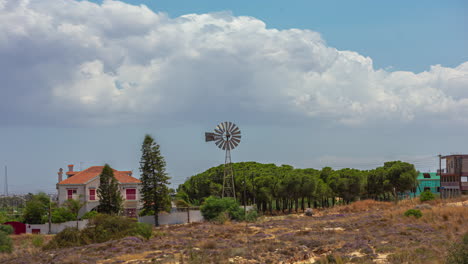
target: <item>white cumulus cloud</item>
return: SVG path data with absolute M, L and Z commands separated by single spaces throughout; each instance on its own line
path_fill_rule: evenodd
M 9 123 L 24 123 L 32 120 L 89 123 L 118 123 L 144 120 L 149 117 L 191 119 L 225 114 L 242 115 L 254 121 L 257 115 L 263 117 L 280 113 L 294 117 L 325 120 L 353 125 L 378 120 L 407 121 L 431 118 L 467 121 L 468 112 L 468 61 L 452 69 L 436 65 L 421 73 L 375 69 L 371 59 L 352 51 L 338 50 L 327 45 L 318 32 L 294 29 L 286 30 L 267 29 L 263 22 L 252 17 L 234 16 L 228 13 L 192 14 L 171 18 L 162 13 L 156 13 L 144 6 L 134 6 L 117 1 L 105 0 L 101 5 L 83 1 L 61 0 L 0 0 L 0 96 L 7 99 L 0 107 L 0 119 Z

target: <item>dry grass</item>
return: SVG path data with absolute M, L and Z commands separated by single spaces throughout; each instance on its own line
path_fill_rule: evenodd
M 27 250 L 16 252 L 0 261 L 4 263 L 32 263 L 27 261 L 34 259 L 34 263 L 74 263 L 78 251 L 82 262 L 86 260 L 90 263 L 247 263 L 366 263 L 443 263 L 447 249 L 454 241 L 459 239 L 464 232 L 468 232 L 468 225 L 464 224 L 468 211 L 468 207 L 447 205 L 465 201 L 458 199 L 454 200 L 432 202 L 430 206 L 421 209 L 423 214 L 422 218 L 405 217 L 403 213 L 419 204 L 419 200 L 403 201 L 398 204 L 365 200 L 353 204 L 320 211 L 312 217 L 297 215 L 270 217 L 264 217 L 255 223 L 238 223 L 232 222 L 222 225 L 203 223 L 158 228 L 154 231 L 161 235 L 155 236 L 148 241 L 129 238 L 75 248 L 48 251 L 44 252 L 32 247 Z M 20 243 L 28 238 L 20 238 L 14 243 Z

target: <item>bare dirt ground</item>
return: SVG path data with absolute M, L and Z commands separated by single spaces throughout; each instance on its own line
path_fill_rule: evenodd
M 423 215 L 420 219 L 403 216 L 404 212 L 418 205 L 417 201 L 403 201 L 397 204 L 367 200 L 316 212 L 314 216 L 310 217 L 300 214 L 261 218 L 255 223 L 227 223 L 223 225 L 208 223 L 203 223 L 161 227 L 154 230 L 154 236 L 149 240 L 133 237 L 97 244 L 57 250 L 44 251 L 37 247 L 20 247 L 21 239 L 15 239 L 15 252 L 9 255 L 0 255 L 0 262 L 13 264 L 26 263 L 209 263 L 370 263 L 443 263 L 446 256 L 447 248 L 468 231 L 468 197 L 455 200 L 437 201 L 421 207 Z

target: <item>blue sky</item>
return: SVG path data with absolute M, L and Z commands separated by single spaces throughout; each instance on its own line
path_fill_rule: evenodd
M 107 163 L 119 170 L 133 170 L 137 176 L 141 142 L 146 133 L 153 135 L 161 147 L 174 187 L 188 177 L 224 162 L 224 153 L 213 144 L 204 142 L 204 132 L 212 130 L 220 121 L 234 121 L 244 133 L 241 145 L 231 153 L 233 161 L 253 161 L 319 168 L 326 166 L 368 169 L 380 166 L 385 161 L 399 159 L 414 163 L 419 170 L 434 170 L 437 165 L 436 155 L 467 152 L 468 144 L 465 139 L 468 126 L 468 37 L 466 32 L 468 5 L 463 1 L 295 1 L 291 3 L 283 1 L 93 1 L 46 0 L 42 1 L 0 0 L 0 98 L 0 166 L 8 165 L 10 192 L 54 191 L 58 169 L 74 163 L 77 169 Z M 5 188 L 1 180 L 0 193 Z

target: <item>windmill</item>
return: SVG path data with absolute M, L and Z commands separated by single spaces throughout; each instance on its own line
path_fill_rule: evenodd
M 231 156 L 230 151 L 236 147 L 237 147 L 240 142 L 241 136 L 241 131 L 234 123 L 230 122 L 222 122 L 214 129 L 214 133 L 210 132 L 205 133 L 205 142 L 215 141 L 215 143 L 220 149 L 225 150 L 225 160 L 223 182 L 222 197 L 231 197 L 236 198 L 234 180 L 234 175 L 231 160 Z

